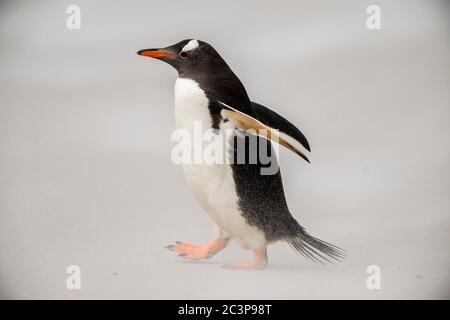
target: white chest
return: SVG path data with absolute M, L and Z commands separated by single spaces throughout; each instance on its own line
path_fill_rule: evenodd
M 198 200 L 205 211 L 219 224 L 221 217 L 229 209 L 237 211 L 237 197 L 231 167 L 227 164 L 205 164 L 202 159 L 201 163 L 183 165 L 184 173 L 189 186 L 197 200 Z M 175 84 L 175 115 L 176 125 L 178 129 L 184 129 L 190 131 L 191 135 L 191 143 L 201 143 L 198 130 L 200 124 L 203 131 L 211 129 L 212 122 L 210 113 L 208 107 L 208 100 L 206 96 L 195 81 L 188 79 L 178 78 Z M 220 132 L 216 132 L 217 134 L 211 143 L 223 143 L 223 138 Z
M 175 85 L 175 112 L 176 126 L 177 128 L 192 129 L 195 122 L 201 122 L 202 128 L 206 129 L 211 127 L 211 119 L 208 107 L 208 100 L 203 90 L 199 87 L 198 83 L 192 80 L 183 78 L 177 78 Z
M 233 206 L 237 207 L 232 204 L 237 202 L 237 197 L 235 193 L 235 186 L 231 167 L 227 164 L 206 164 L 203 158 L 200 163 L 184 164 L 183 167 L 188 184 L 197 199 L 205 210 L 211 215 L 218 215 L 221 208 Z M 178 78 L 175 85 L 175 106 L 176 128 L 190 131 L 191 144 L 203 144 L 202 136 L 199 136 L 199 124 L 202 131 L 210 130 L 212 122 L 208 106 L 208 99 L 195 81 L 188 79 Z M 213 140 L 207 143 L 223 143 L 224 140 L 220 132 L 216 131 L 216 135 Z
M 219 227 L 230 234 L 237 237 L 244 243 L 248 245 L 259 246 L 264 242 L 264 235 L 254 227 L 247 224 L 241 213 L 238 205 L 238 201 L 232 169 L 229 164 L 208 164 L 203 162 L 199 164 L 184 164 L 183 167 L 185 176 L 189 186 L 195 197 L 202 207 Z M 185 129 L 191 132 L 191 137 L 193 137 L 196 130 L 194 127 L 201 123 L 202 130 L 210 130 L 212 126 L 211 116 L 208 107 L 208 100 L 203 91 L 195 81 L 188 79 L 178 78 L 175 85 L 175 109 L 176 127 L 179 129 Z M 227 140 L 222 130 L 219 130 L 212 143 L 217 143 L 223 145 Z M 220 125 L 221 129 L 232 125 L 228 123 Z M 195 136 L 191 143 L 197 143 L 198 136 Z

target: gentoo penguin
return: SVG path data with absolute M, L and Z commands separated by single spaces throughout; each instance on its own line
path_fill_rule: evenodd
M 311 236 L 292 216 L 286 202 L 281 175 L 278 168 L 271 174 L 263 174 L 261 169 L 268 164 L 262 161 L 260 154 L 251 148 L 237 148 L 238 142 L 246 138 L 248 133 L 257 139 L 258 143 L 264 140 L 269 146 L 268 153 L 273 155 L 272 140 L 296 153 L 309 162 L 301 147 L 310 152 L 309 142 L 298 128 L 277 113 L 262 105 L 251 101 L 242 83 L 215 49 L 206 42 L 193 39 L 188 39 L 164 48 L 139 50 L 139 55 L 158 59 L 169 64 L 177 70 L 178 77 L 175 83 L 175 115 L 177 128 L 193 131 L 196 124 L 200 123 L 203 130 L 212 129 L 215 135 L 213 143 L 225 143 L 226 153 L 231 160 L 235 160 L 242 156 L 238 152 L 244 152 L 244 161 L 230 161 L 223 163 L 183 163 L 183 170 L 189 186 L 197 200 L 216 225 L 216 231 L 212 240 L 205 244 L 194 244 L 178 241 L 166 248 L 177 253 L 184 259 L 197 260 L 209 258 L 225 248 L 231 238 L 235 239 L 244 247 L 253 251 L 254 257 L 250 262 L 226 264 L 225 268 L 248 269 L 264 268 L 268 264 L 267 245 L 279 241 L 285 241 L 304 256 L 318 262 L 340 260 L 345 254 L 340 248 Z M 252 152 L 256 152 L 256 161 L 248 161 Z M 276 161 L 276 157 L 271 157 L 272 161 Z M 265 129 L 265 134 L 258 133 Z M 230 135 L 230 128 L 234 133 Z

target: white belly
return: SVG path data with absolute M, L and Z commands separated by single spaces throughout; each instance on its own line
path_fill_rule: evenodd
M 211 164 L 201 163 L 199 164 L 183 164 L 184 173 L 190 188 L 202 207 L 216 224 L 223 230 L 232 236 L 237 238 L 242 244 L 254 248 L 259 248 L 265 245 L 265 238 L 262 232 L 258 228 L 248 225 L 239 208 L 232 168 L 229 164 Z M 192 137 L 194 129 L 194 123 L 200 121 L 202 125 L 203 130 L 210 129 L 212 125 L 211 118 L 208 108 L 208 100 L 203 92 L 195 81 L 188 79 L 178 78 L 175 85 L 175 110 L 176 124 L 177 128 L 190 130 Z M 219 130 L 212 143 L 217 143 L 222 146 L 225 141 L 223 131 Z M 209 147 L 212 142 L 208 142 Z M 230 126 L 229 122 L 225 125 Z

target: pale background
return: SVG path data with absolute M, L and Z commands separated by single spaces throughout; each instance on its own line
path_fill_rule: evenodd
M 450 22 L 450 5 L 443 1 L 354 1 L 236 1 L 5 1 L 0 4 L 0 292 L 2 298 L 50 299 L 107 298 L 227 298 L 322 299 L 337 298 L 450 298 L 450 170 Z M 248 253 L 235 244 L 205 263 L 186 263 L 163 247 L 175 240 L 201 242 L 210 239 L 211 223 L 189 193 L 180 168 L 170 162 L 170 134 L 174 128 L 173 85 L 177 73 L 167 65 L 134 54 L 139 49 L 172 44 L 188 37 L 207 41 L 217 49 L 242 80 L 252 99 L 272 107 L 300 127 L 312 145 L 311 166 L 284 149 L 281 153 L 281 163 L 288 203 L 294 215 L 313 234 L 350 251 L 346 262 L 324 267 L 307 261 L 283 243 L 269 247 L 270 266 L 264 271 L 228 271 L 220 266 L 233 260 L 250 258 Z M 382 30 L 370 32 L 366 27 L 366 7 L 377 3 L 382 9 Z M 78 31 L 66 30 L 66 6 L 77 3 L 82 9 L 82 28 Z M 66 288 L 66 268 L 73 263 L 82 268 L 82 290 L 73 292 Z M 379 264 L 382 274 L 382 290 L 369 291 L 366 287 L 366 267 Z

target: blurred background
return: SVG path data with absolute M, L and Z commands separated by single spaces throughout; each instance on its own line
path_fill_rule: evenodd
M 450 7 L 447 1 L 205 1 L 121 1 L 2 1 L 0 9 L 0 298 L 45 299 L 113 298 L 166 299 L 224 298 L 309 299 L 450 298 L 450 199 L 450 124 Z M 252 100 L 271 107 L 299 126 L 308 138 L 312 147 L 311 166 L 283 148 L 279 155 L 288 203 L 295 217 L 314 235 L 349 250 L 345 262 L 327 266 L 317 265 L 296 254 L 284 243 L 269 247 L 270 266 L 265 270 L 254 272 L 222 270 L 221 264 L 250 256 L 235 243 L 208 262 L 186 263 L 163 247 L 176 240 L 203 242 L 210 238 L 212 225 L 186 187 L 181 168 L 170 161 L 170 134 L 174 128 L 173 91 L 176 72 L 166 64 L 135 55 L 139 49 L 169 45 L 186 38 L 205 40 L 215 47 L 242 80 Z M 366 8 L 374 3 L 381 8 L 381 30 L 368 30 Z M 66 286 L 68 265 L 81 266 L 81 290 L 69 290 Z M 81 30 L 68 30 L 66 7 L 74 4 L 81 8 Z M 379 265 L 381 272 L 381 290 L 369 290 L 366 285 L 369 265 Z

